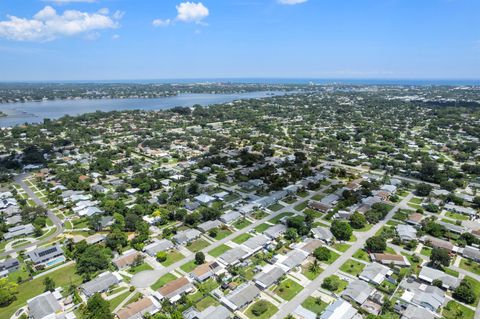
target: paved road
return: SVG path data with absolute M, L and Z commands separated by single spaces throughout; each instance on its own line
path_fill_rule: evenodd
M 47 209 L 47 216 L 53 223 L 56 228 L 55 232 L 48 236 L 42 239 L 20 247 L 6 251 L 0 254 L 0 258 L 6 256 L 12 253 L 21 251 L 31 247 L 40 245 L 47 242 L 63 233 L 64 229 L 61 221 L 54 213 Z M 22 188 L 35 203 L 40 206 L 46 207 L 45 203 L 39 199 L 23 180 L 29 176 L 29 174 L 20 174 L 15 177 L 15 182 L 21 186 Z
M 371 237 L 387 223 L 393 216 L 398 209 L 404 208 L 406 204 L 414 195 L 409 194 L 389 212 L 384 220 L 376 224 L 368 232 L 356 232 L 357 241 L 333 263 L 326 268 L 316 279 L 312 281 L 299 293 L 291 300 L 281 306 L 279 310 L 272 318 L 277 319 L 281 319 L 294 312 L 297 307 L 308 297 L 310 296 L 318 289 L 325 278 L 336 273 L 341 266 L 349 259 L 351 258 L 356 251 L 364 247 L 366 240 Z
M 193 254 L 171 265 L 161 269 L 155 270 L 144 271 L 137 274 L 132 278 L 131 284 L 138 288 L 147 288 L 153 284 L 161 277 L 166 274 L 178 269 L 183 265 L 193 260 L 195 254 Z M 251 230 L 261 224 L 266 222 L 276 216 L 285 212 L 296 212 L 294 206 L 298 205 L 298 201 L 284 207 L 280 210 L 269 215 L 264 218 L 253 223 L 244 228 L 239 230 L 201 250 L 202 252 L 206 253 L 217 247 L 230 241 L 238 236 Z M 310 192 L 309 195 L 302 199 L 301 201 L 309 200 L 313 196 L 319 192 L 325 191 L 331 185 L 327 185 L 318 191 Z

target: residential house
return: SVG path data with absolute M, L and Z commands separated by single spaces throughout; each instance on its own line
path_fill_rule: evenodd
M 416 228 L 420 228 L 421 226 L 421 222 L 424 217 L 422 214 L 418 213 L 413 213 L 409 215 L 406 221 L 406 223 L 415 227 Z
M 361 306 L 376 290 L 366 282 L 362 280 L 356 279 L 352 281 L 342 293 L 342 297 L 347 300 L 351 300 Z
M 333 241 L 334 237 L 330 230 L 328 228 L 320 227 L 315 227 L 317 228 L 312 228 L 311 231 L 312 233 L 314 238 L 318 239 L 326 243 L 327 244 L 331 243 Z
M 231 265 L 235 265 L 241 261 L 242 260 L 248 257 L 250 254 L 245 250 L 240 247 L 236 247 L 223 253 L 218 259 L 220 262 L 227 266 Z
M 28 300 L 27 302 L 29 313 L 29 317 L 33 319 L 44 319 L 57 318 L 57 314 L 63 312 L 63 308 L 62 306 L 52 292 L 48 291 Z
M 161 306 L 154 298 L 150 297 L 144 297 L 139 300 L 131 303 L 122 308 L 121 310 L 116 313 L 118 319 L 140 319 L 144 318 L 144 315 L 147 314 L 153 315 L 159 311 Z
M 201 232 L 195 229 L 188 229 L 181 231 L 177 232 L 177 234 L 173 236 L 172 240 L 178 244 L 186 244 L 192 241 L 201 236 Z
M 0 263 L 0 277 L 4 277 L 8 275 L 8 274 L 17 270 L 20 268 L 20 262 L 15 258 L 10 258 L 12 259 L 7 259 L 1 262 Z
M 250 253 L 250 255 L 252 255 L 264 248 L 264 246 L 268 244 L 270 241 L 270 239 L 264 235 L 260 234 L 250 238 L 241 245 L 246 248 Z
M 281 224 L 278 224 L 271 227 L 270 227 L 264 231 L 263 230 L 263 234 L 272 239 L 276 239 L 286 232 L 287 228 L 285 225 Z
M 8 240 L 17 237 L 22 236 L 26 236 L 34 233 L 34 228 L 32 224 L 27 224 L 25 225 L 21 225 L 9 228 L 7 233 L 6 231 L 3 236 L 5 240 Z
M 119 274 L 110 272 L 105 272 L 90 281 L 83 284 L 79 287 L 85 296 L 89 297 L 96 293 L 101 293 L 105 292 L 112 286 L 118 284 L 122 281 L 122 277 Z
M 409 242 L 417 239 L 417 229 L 410 225 L 409 225 L 400 224 L 396 226 L 396 230 L 399 237 L 402 242 Z
M 233 314 L 227 308 L 222 305 L 218 305 L 216 306 L 210 306 L 200 312 L 196 308 L 192 307 L 190 308 L 182 314 L 184 319 L 229 319 L 233 318 Z
M 256 285 L 261 289 L 266 289 L 274 284 L 278 283 L 283 276 L 285 275 L 285 271 L 281 268 L 276 266 L 268 265 L 264 267 L 264 268 L 261 272 L 255 275 L 253 279 Z
M 402 255 L 383 253 L 372 253 L 374 254 L 370 254 L 372 261 L 380 263 L 384 265 L 392 265 L 402 267 L 408 267 L 411 265 L 407 258 L 406 257 Z
M 206 232 L 219 227 L 224 224 L 221 221 L 217 220 L 210 220 L 212 221 L 207 221 L 198 225 L 197 227 L 200 231 L 205 232 Z
M 408 280 L 404 280 L 401 285 L 404 291 L 400 299 L 402 301 L 419 306 L 420 306 L 433 312 L 435 312 L 442 306 L 445 301 L 445 292 L 441 289 L 437 287 L 425 284 L 422 284 L 415 281 Z
M 50 266 L 54 262 L 56 263 L 64 261 L 65 259 L 62 248 L 58 245 L 48 247 L 43 247 L 37 248 L 27 253 L 28 256 L 35 265 L 44 264 Z
M 421 241 L 425 244 L 435 248 L 440 248 L 448 250 L 450 252 L 456 251 L 459 249 L 458 248 L 448 241 L 427 235 L 426 235 L 421 238 Z
M 174 245 L 171 241 L 166 239 L 161 239 L 163 240 L 156 240 L 152 243 L 144 247 L 144 252 L 146 252 L 149 256 L 154 257 L 155 257 L 157 253 L 163 251 L 167 251 L 173 248 L 175 246 Z
M 377 285 L 381 284 L 385 279 L 388 276 L 392 275 L 393 272 L 387 267 L 378 263 L 372 263 L 368 265 L 367 265 L 360 274 L 359 278 L 366 281 L 366 282 L 371 283 Z
M 232 311 L 235 311 L 240 309 L 251 303 L 252 301 L 260 295 L 260 290 L 253 284 L 248 282 L 243 284 L 238 287 L 233 291 L 226 296 L 221 298 L 221 302 Z
M 431 284 L 436 280 L 441 280 L 443 288 L 453 290 L 459 286 L 461 280 L 440 270 L 424 266 L 419 273 L 418 278 L 422 280 Z
M 470 259 L 476 262 L 480 262 L 480 249 L 476 247 L 471 246 L 466 246 L 463 250 L 462 252 L 462 256 L 466 258 Z
M 224 268 L 216 261 L 212 261 L 214 262 L 208 262 L 198 266 L 193 270 L 190 274 L 191 277 L 198 282 L 203 282 L 212 277 L 218 274 L 224 270 Z
M 158 290 L 159 295 L 161 299 L 168 299 L 171 303 L 175 302 L 179 300 L 183 294 L 191 293 L 194 289 L 193 284 L 185 277 L 181 277 L 170 282 L 166 284 Z
M 241 217 L 242 217 L 241 213 L 237 211 L 231 211 L 224 214 L 219 218 L 221 222 L 225 223 L 226 224 L 231 224 L 237 220 Z
M 342 299 L 338 299 L 326 307 L 325 311 L 321 314 L 320 319 L 351 319 L 357 316 L 357 310 L 348 302 Z
M 131 249 L 116 258 L 112 261 L 116 268 L 120 270 L 124 269 L 133 265 L 140 259 L 144 259 L 141 253 L 135 250 Z

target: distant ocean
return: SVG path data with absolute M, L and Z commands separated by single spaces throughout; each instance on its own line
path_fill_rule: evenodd
M 179 83 L 183 84 L 190 83 L 216 83 L 220 82 L 225 83 L 247 83 L 270 84 L 307 84 L 311 83 L 324 85 L 329 84 L 362 85 L 403 85 L 426 86 L 473 86 L 480 86 L 480 79 L 361 79 L 309 78 L 189 78 L 183 79 L 155 79 L 121 80 L 83 81 L 50 81 L 53 82 L 76 83 Z

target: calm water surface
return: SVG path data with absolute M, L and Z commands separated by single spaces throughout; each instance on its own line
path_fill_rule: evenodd
M 57 119 L 65 115 L 78 115 L 98 111 L 109 111 L 134 110 L 138 109 L 145 110 L 159 110 L 171 108 L 177 106 L 191 107 L 196 104 L 206 106 L 221 103 L 227 103 L 239 99 L 262 98 L 274 95 L 280 95 L 284 92 L 252 92 L 248 93 L 228 94 L 181 94 L 177 96 L 151 99 L 115 99 L 93 100 L 63 100 L 21 103 L 4 104 L 0 104 L 0 110 L 8 116 L 0 118 L 0 127 L 7 127 L 27 123 L 41 123 L 45 119 Z

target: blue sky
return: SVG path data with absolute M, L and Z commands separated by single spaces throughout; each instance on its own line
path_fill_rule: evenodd
M 45 80 L 86 80 L 262 77 L 267 78 L 367 78 L 411 79 L 480 79 L 480 1 L 474 0 L 208 0 L 197 1 L 169 0 L 0 0 L 0 81 Z

